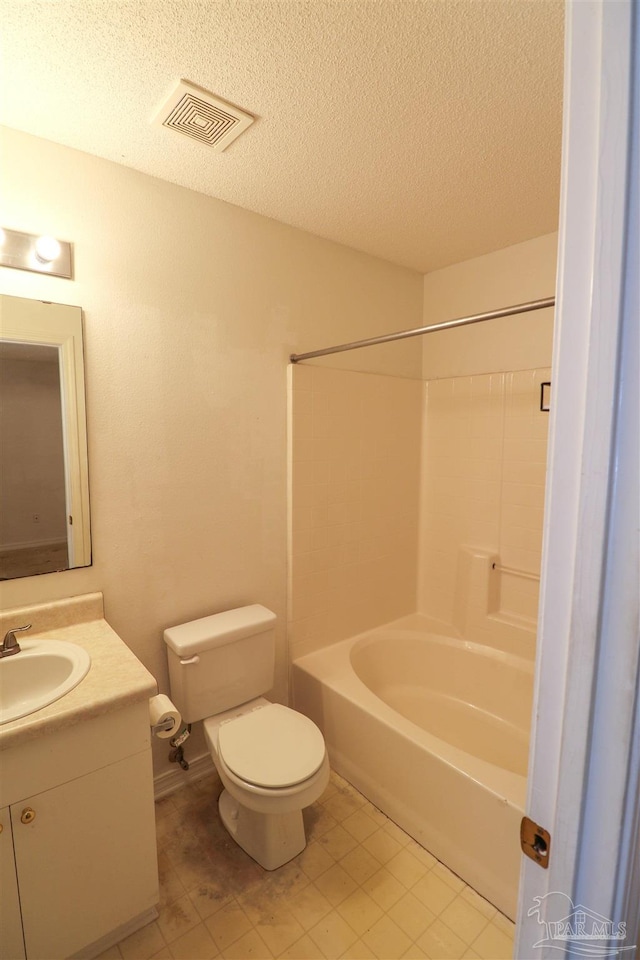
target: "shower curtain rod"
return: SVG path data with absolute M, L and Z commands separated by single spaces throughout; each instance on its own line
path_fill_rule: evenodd
M 531 301 L 488 312 L 455 319 L 435 324 L 343 344 L 305 353 L 290 355 L 290 362 L 295 363 L 305 360 L 383 343 L 409 338 L 442 330 L 463 326 L 487 320 L 529 312 L 554 306 L 556 297 L 549 297 L 544 299 Z

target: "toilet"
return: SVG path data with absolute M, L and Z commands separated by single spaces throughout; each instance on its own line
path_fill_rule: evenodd
M 295 857 L 307 845 L 301 811 L 320 797 L 329 782 L 330 768 L 322 732 L 308 717 L 280 704 L 268 702 L 262 695 L 274 686 L 276 614 L 256 603 L 172 627 L 165 631 L 172 699 L 187 724 L 203 719 L 206 740 L 224 788 L 217 804 L 222 822 L 234 841 L 265 869 L 273 870 Z

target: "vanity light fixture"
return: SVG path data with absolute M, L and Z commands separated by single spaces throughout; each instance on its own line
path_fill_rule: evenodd
M 72 266 L 71 243 L 46 235 L 41 236 L 21 232 L 6 228 L 0 228 L 0 266 L 46 274 L 72 280 Z

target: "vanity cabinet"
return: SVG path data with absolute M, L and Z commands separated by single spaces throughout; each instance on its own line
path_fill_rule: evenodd
M 1 955 L 12 960 L 24 960 L 25 956 L 14 852 L 10 811 L 9 807 L 5 807 L 0 810 L 0 933 Z
M 3 802 L 12 791 L 12 802 L 3 808 L 1 841 L 8 839 L 2 860 L 1 955 L 4 960 L 48 960 L 75 956 L 95 956 L 109 945 L 157 915 L 158 884 L 148 708 L 145 702 L 35 740 L 9 751 L 0 757 L 3 770 Z

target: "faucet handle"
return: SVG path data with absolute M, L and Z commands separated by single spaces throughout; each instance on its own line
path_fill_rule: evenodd
M 23 626 L 11 628 L 6 634 L 4 638 L 3 645 L 4 647 L 11 646 L 17 642 L 15 637 L 15 633 L 23 632 L 31 628 L 32 624 L 28 624 Z

